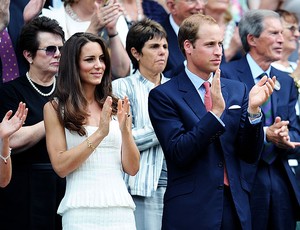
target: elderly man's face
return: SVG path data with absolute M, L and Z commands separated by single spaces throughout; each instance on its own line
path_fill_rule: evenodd
M 254 51 L 256 55 L 260 57 L 260 59 L 267 62 L 271 62 L 275 61 L 280 60 L 283 47 L 283 43 L 284 39 L 282 34 L 283 28 L 280 19 L 274 18 L 266 18 L 264 21 L 264 29 L 260 36 L 261 37 L 255 38 L 253 40 L 253 44 L 251 45 L 255 47 L 250 52 Z

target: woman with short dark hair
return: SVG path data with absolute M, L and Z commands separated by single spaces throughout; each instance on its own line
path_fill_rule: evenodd
M 21 76 L 9 82 L 3 84 L 0 90 L 0 117 L 4 117 L 8 110 L 16 111 L 20 101 L 25 102 L 29 112 L 25 124 L 16 132 L 10 136 L 10 146 L 12 149 L 12 178 L 10 184 L 4 189 L 0 189 L 0 203 L 1 229 L 34 229 L 61 230 L 61 223 L 60 216 L 56 214 L 57 207 L 64 193 L 65 185 L 65 180 L 58 177 L 52 168 L 46 147 L 45 138 L 45 132 L 43 116 L 43 107 L 56 89 L 56 74 L 58 70 L 60 55 L 60 50 L 64 43 L 64 33 L 57 21 L 46 17 L 40 17 L 34 19 L 23 27 L 20 36 L 20 47 L 29 66 L 29 69 L 25 76 Z

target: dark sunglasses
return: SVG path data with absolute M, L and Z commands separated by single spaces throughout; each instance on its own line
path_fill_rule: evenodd
M 46 51 L 46 55 L 49 56 L 53 56 L 57 51 L 57 50 L 61 51 L 62 46 L 48 46 L 44 48 L 39 48 L 36 50 L 42 50 Z
M 293 25 L 291 26 L 284 27 L 289 30 L 293 33 L 295 33 L 297 30 L 299 32 L 300 31 L 299 28 Z

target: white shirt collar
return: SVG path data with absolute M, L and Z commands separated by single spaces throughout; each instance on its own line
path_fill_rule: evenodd
M 270 76 L 271 64 L 269 67 L 266 71 L 262 70 L 262 69 L 255 61 L 251 56 L 249 53 L 246 56 L 246 58 L 250 67 L 250 68 L 252 75 L 253 78 L 256 82 L 256 78 L 261 74 L 264 72 L 268 74 L 268 76 Z
M 185 71 L 188 77 L 189 78 L 196 89 L 199 90 L 199 89 L 205 81 L 201 78 L 190 71 L 187 67 L 186 65 L 185 67 Z M 213 73 L 210 73 L 210 76 L 208 80 L 211 84 L 212 83 L 213 75 Z
M 179 27 L 174 20 L 173 16 L 170 14 L 169 16 L 169 20 L 172 27 L 177 36 L 178 36 L 179 31 Z

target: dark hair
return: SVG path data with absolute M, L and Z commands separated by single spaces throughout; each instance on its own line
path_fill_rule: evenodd
M 271 10 L 259 9 L 255 10 L 251 10 L 247 11 L 243 17 L 241 19 L 239 23 L 239 33 L 243 47 L 245 52 L 249 52 L 250 51 L 250 47 L 247 40 L 247 36 L 250 34 L 256 37 L 259 37 L 264 30 L 264 20 L 267 18 L 276 18 L 280 19 L 279 14 Z
M 57 87 L 53 97 L 58 99 L 58 107 L 57 112 L 59 119 L 64 126 L 71 131 L 75 131 L 80 135 L 86 135 L 86 131 L 83 126 L 86 120 L 88 113 L 86 109 L 88 104 L 83 92 L 80 75 L 80 70 L 79 63 L 81 51 L 83 46 L 90 42 L 95 42 L 99 44 L 103 50 L 104 60 L 106 67 L 101 83 L 96 86 L 95 95 L 96 100 L 102 108 L 107 96 L 111 96 L 113 99 L 113 108 L 112 113 L 116 115 L 117 109 L 117 99 L 112 94 L 111 74 L 110 71 L 111 67 L 110 58 L 107 47 L 103 39 L 96 35 L 89 33 L 76 33 L 68 39 L 61 51 L 61 56 L 58 74 Z
M 53 34 L 58 35 L 61 37 L 63 42 L 65 41 L 64 34 L 64 32 L 62 28 L 56 20 L 48 18 L 49 17 L 41 16 L 43 17 L 39 17 L 35 18 L 23 26 L 23 27 L 20 34 L 19 41 L 19 46 L 21 51 L 27 50 L 27 51 L 31 53 L 33 59 L 36 55 L 37 49 L 39 48 L 38 33 L 43 32 L 48 32 Z
M 195 42 L 198 38 L 198 33 L 201 26 L 201 25 L 206 24 L 217 25 L 217 22 L 212 17 L 208 15 L 204 15 L 199 13 L 200 14 L 195 14 L 191 16 L 190 16 L 183 21 L 180 27 L 178 35 L 178 42 L 180 49 L 185 57 L 186 57 L 184 46 L 184 41 L 189 40 L 194 47 Z
M 160 24 L 155 21 L 148 18 L 146 18 L 136 23 L 129 29 L 126 40 L 126 50 L 131 60 L 133 67 L 134 70 L 137 70 L 139 68 L 139 64 L 135 57 L 132 54 L 130 49 L 134 47 L 139 54 L 142 54 L 142 49 L 147 41 L 151 40 L 155 37 L 160 38 L 166 38 L 167 40 L 167 34 L 164 29 Z

